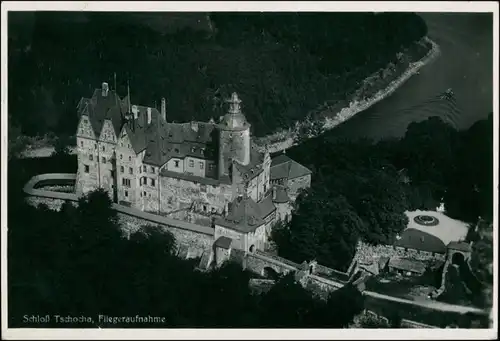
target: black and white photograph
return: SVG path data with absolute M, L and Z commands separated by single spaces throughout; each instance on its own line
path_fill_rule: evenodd
M 498 2 L 293 2 L 212 1 L 192 2 L 26 2 L 6 1 L 2 3 L 1 227 L 2 231 L 2 339 L 394 339 L 496 339 L 498 335 L 498 258 L 498 66 Z

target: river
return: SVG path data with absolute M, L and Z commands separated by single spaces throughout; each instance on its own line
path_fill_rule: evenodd
M 428 36 L 440 46 L 441 55 L 420 70 L 420 74 L 412 77 L 392 95 L 326 133 L 351 139 L 367 137 L 377 140 L 386 137 L 401 137 L 411 122 L 423 120 L 431 116 L 439 116 L 458 129 L 466 129 L 476 121 L 487 117 L 493 108 L 493 14 L 473 13 L 419 13 L 428 24 Z M 452 100 L 444 100 L 438 95 L 451 87 L 455 95 Z

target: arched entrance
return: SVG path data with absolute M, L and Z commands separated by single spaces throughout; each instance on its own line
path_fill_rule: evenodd
M 460 265 L 464 263 L 465 262 L 465 258 L 463 254 L 460 252 L 454 252 L 452 255 L 452 264 Z

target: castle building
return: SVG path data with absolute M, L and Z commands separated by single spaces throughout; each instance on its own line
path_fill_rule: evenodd
M 289 218 L 292 204 L 299 189 L 310 187 L 311 171 L 282 154 L 272 160 L 268 152 L 259 152 L 252 143 L 249 123 L 242 112 L 240 100 L 235 92 L 227 102 L 229 106 L 227 113 L 218 121 L 178 123 L 168 122 L 166 100 L 162 98 L 160 111 L 152 107 L 131 104 L 130 93 L 123 99 L 104 82 L 101 89 L 96 89 L 91 98 L 82 98 L 77 107 L 79 122 L 77 130 L 77 144 L 78 166 L 76 188 L 77 194 L 83 194 L 98 188 L 104 188 L 115 203 L 149 212 L 197 222 L 204 221 L 215 228 L 215 238 L 225 236 L 233 239 L 232 247 L 245 250 L 266 248 L 271 227 L 277 220 Z

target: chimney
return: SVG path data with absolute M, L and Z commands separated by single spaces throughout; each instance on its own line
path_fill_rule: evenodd
M 137 120 L 138 116 L 138 107 L 135 105 L 132 106 L 132 111 L 134 120 Z
M 147 110 L 147 123 L 148 125 L 151 124 L 151 108 L 148 107 Z
M 108 83 L 104 82 L 102 84 L 102 97 L 107 97 L 109 89 Z
M 191 129 L 196 132 L 198 131 L 198 122 L 195 121 L 191 121 Z
M 161 100 L 161 115 L 166 122 L 166 99 L 163 97 Z
M 273 186 L 272 189 L 272 200 L 276 200 L 276 193 L 277 195 L 276 191 L 276 187 Z

